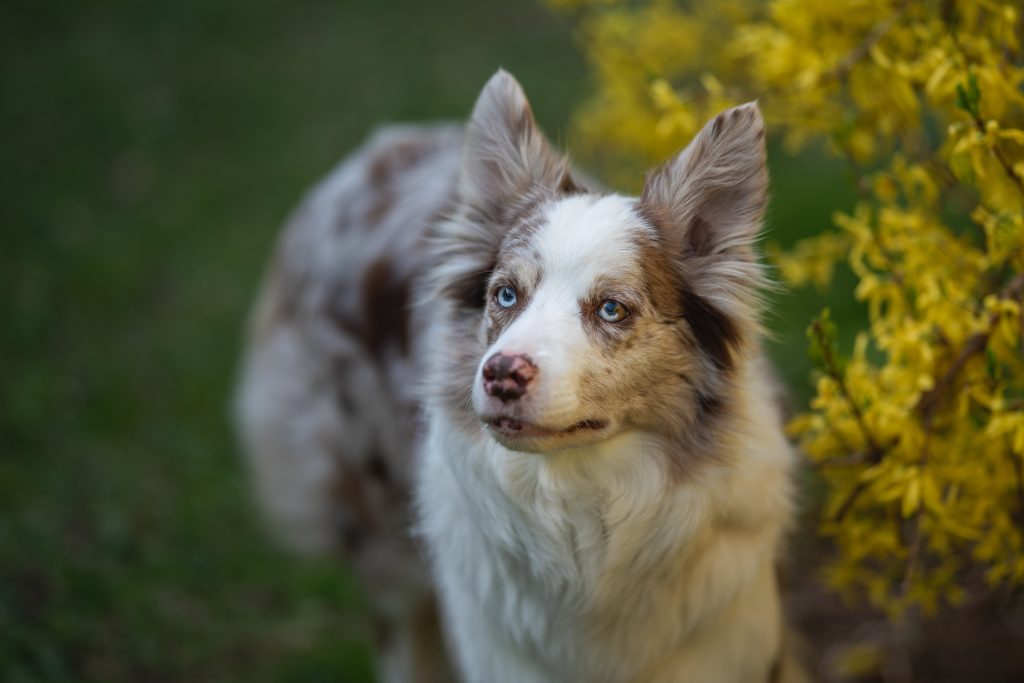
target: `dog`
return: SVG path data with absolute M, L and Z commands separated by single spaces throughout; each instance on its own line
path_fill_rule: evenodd
M 240 431 L 268 517 L 283 540 L 306 551 L 340 546 L 366 589 L 376 620 L 380 677 L 389 681 L 462 680 L 473 683 L 634 682 L 764 683 L 805 679 L 787 641 L 776 571 L 795 506 L 791 478 L 797 457 L 783 432 L 776 382 L 761 347 L 761 293 L 768 283 L 756 250 L 768 189 L 763 119 L 755 102 L 725 111 L 710 121 L 684 150 L 649 175 L 639 198 L 603 193 L 546 140 L 516 79 L 501 70 L 484 87 L 466 126 L 391 127 L 377 133 L 309 194 L 284 230 L 255 308 L 237 401 Z

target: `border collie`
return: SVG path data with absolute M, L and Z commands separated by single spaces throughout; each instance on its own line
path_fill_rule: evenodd
M 763 683 L 804 679 L 787 645 L 775 569 L 793 513 L 794 452 L 783 433 L 775 382 L 761 347 L 760 293 L 767 283 L 756 250 L 768 186 L 762 116 L 754 102 L 724 112 L 708 123 L 687 148 L 649 175 L 639 198 L 605 193 L 583 179 L 539 131 L 522 88 L 501 70 L 484 87 L 467 126 L 386 127 L 311 192 L 284 231 L 255 309 L 238 402 L 240 428 L 267 514 L 284 540 L 305 550 L 341 546 L 369 594 L 376 619 L 382 680 L 408 681 L 457 678 L 473 683 L 635 682 Z

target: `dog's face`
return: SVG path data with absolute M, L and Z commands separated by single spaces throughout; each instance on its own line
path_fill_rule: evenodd
M 488 284 L 483 321 L 487 342 L 473 385 L 473 408 L 497 440 L 516 450 L 544 451 L 602 440 L 624 428 L 642 426 L 656 410 L 664 389 L 686 391 L 683 376 L 695 373 L 697 360 L 675 328 L 681 310 L 677 298 L 657 289 L 657 266 L 647 262 L 662 253 L 659 236 L 635 211 L 635 202 L 622 197 L 581 194 L 543 202 L 532 216 L 512 228 L 502 244 Z
M 587 192 L 572 178 L 566 160 L 555 154 L 537 129 L 522 91 L 512 77 L 500 72 L 485 87 L 468 127 L 459 189 L 462 205 L 458 216 L 438 230 L 439 264 L 433 275 L 441 293 L 452 302 L 450 353 L 443 351 L 442 375 L 456 406 L 510 450 L 545 452 L 591 444 L 633 428 L 661 432 L 678 439 L 693 439 L 722 412 L 732 373 L 756 332 L 756 295 L 761 275 L 751 244 L 758 231 L 766 190 L 762 120 L 754 104 L 731 110 L 714 119 L 685 151 L 650 177 L 640 199 Z

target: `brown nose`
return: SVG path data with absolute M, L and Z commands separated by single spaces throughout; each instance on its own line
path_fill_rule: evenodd
M 538 369 L 529 357 L 523 354 L 507 354 L 499 352 L 491 356 L 486 362 L 482 370 L 485 391 L 489 395 L 495 397 L 504 402 L 518 399 L 526 392 L 529 384 L 537 374 Z

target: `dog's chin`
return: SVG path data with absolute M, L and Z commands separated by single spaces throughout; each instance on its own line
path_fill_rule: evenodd
M 573 448 L 586 447 L 603 441 L 613 436 L 614 430 L 611 421 L 599 419 L 585 419 L 564 428 L 550 428 L 513 417 L 497 416 L 482 416 L 481 418 L 489 433 L 498 443 L 510 450 L 534 453 L 545 453 Z

